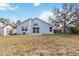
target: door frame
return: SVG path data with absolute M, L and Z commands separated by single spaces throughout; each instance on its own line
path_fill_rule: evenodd
M 38 27 L 33 27 L 33 29 L 32 33 L 38 34 L 39 32 L 40 34 L 40 28 Z

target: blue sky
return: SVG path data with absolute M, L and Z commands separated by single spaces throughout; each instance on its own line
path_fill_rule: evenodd
M 1 4 L 0 5 L 0 17 L 3 18 L 7 18 L 13 20 L 11 21 L 19 20 L 23 20 L 27 19 L 31 17 L 34 18 L 32 17 L 37 17 L 42 19 L 45 20 L 44 18 L 49 15 L 50 15 L 50 12 L 49 11 L 54 8 L 57 7 L 57 8 L 61 8 L 62 4 L 56 3 L 58 4 L 54 3 L 3 3 Z

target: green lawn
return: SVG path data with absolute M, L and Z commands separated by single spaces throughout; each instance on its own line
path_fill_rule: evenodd
M 25 56 L 23 55 L 28 56 L 28 55 L 31 56 L 29 55 L 33 56 L 37 55 L 44 56 L 50 55 L 48 56 L 52 55 L 50 56 L 59 55 L 78 55 L 79 57 L 79 34 L 55 34 L 53 35 L 20 35 L 6 36 L 0 36 L 0 55 L 5 55 L 3 56 L 8 55 L 18 55 Z

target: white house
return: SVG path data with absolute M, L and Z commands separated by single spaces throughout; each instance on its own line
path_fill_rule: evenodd
M 21 23 L 17 25 L 17 28 L 16 33 L 19 34 L 53 34 L 53 29 L 52 25 L 51 25 L 48 23 L 38 18 L 34 18 L 32 19 L 30 18 Z
M 13 27 L 9 24 L 5 24 L 2 22 L 0 22 L 0 35 L 4 35 L 4 36 L 12 34 L 12 31 Z

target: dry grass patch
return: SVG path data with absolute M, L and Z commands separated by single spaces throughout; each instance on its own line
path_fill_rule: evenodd
M 38 55 L 42 56 L 53 55 L 79 55 L 79 35 L 74 34 L 70 35 L 72 34 L 56 34 L 52 35 L 21 35 L 7 36 L 0 36 L 0 55 L 17 55 L 21 56 L 19 55 L 23 56 L 26 55 L 24 56 L 28 55 L 30 56 L 31 55 Z

